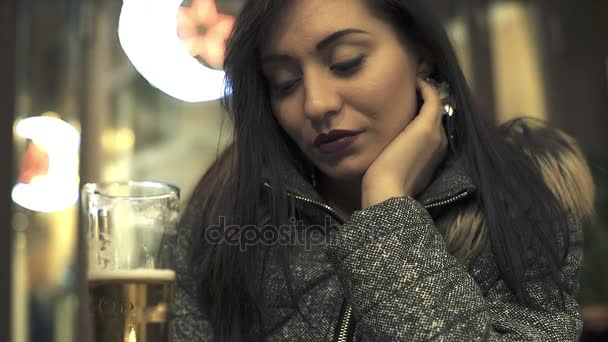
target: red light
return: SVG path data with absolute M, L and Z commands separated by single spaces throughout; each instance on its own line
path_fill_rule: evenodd
M 234 16 L 229 15 L 218 12 L 216 4 L 214 0 L 193 0 L 190 7 L 181 6 L 177 19 L 178 23 L 177 31 L 179 36 L 192 56 L 201 58 L 204 63 L 211 67 L 218 69 L 222 67 L 225 56 L 226 42 L 232 30 L 235 20 Z
M 33 179 L 40 176 L 45 176 L 48 174 L 49 166 L 49 157 L 46 151 L 31 141 L 29 141 L 22 161 L 18 177 L 18 182 L 25 184 L 30 184 Z

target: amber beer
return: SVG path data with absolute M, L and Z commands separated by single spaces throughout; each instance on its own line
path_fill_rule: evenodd
M 171 270 L 166 270 L 144 269 L 146 270 L 107 270 L 90 272 L 88 278 L 88 284 L 91 301 L 91 309 L 93 318 L 95 342 L 166 342 L 171 341 L 169 318 L 169 312 L 174 300 L 175 282 L 175 272 Z

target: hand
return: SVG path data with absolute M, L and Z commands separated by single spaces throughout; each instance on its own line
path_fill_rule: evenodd
M 384 149 L 367 170 L 362 179 L 362 209 L 381 202 L 392 197 L 413 196 L 422 191 L 429 183 L 436 168 L 445 157 L 447 153 L 448 140 L 442 125 L 442 119 L 443 107 L 438 90 L 428 82 L 419 78 L 416 83 L 423 99 L 423 105 L 420 111 L 401 133 Z

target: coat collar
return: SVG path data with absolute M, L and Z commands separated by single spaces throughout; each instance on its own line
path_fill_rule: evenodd
M 463 192 L 472 193 L 477 189 L 470 176 L 466 173 L 459 160 L 448 159 L 442 167 L 437 172 L 433 180 L 429 185 L 416 199 L 423 205 L 427 205 L 447 200 L 463 193 Z
M 415 198 L 423 205 L 427 205 L 444 201 L 461 194 L 465 191 L 469 193 L 475 192 L 476 188 L 472 180 L 463 169 L 461 162 L 454 157 L 449 157 L 437 171 L 433 180 L 425 190 Z M 286 189 L 289 193 L 320 203 L 325 203 L 321 196 L 308 180 L 292 165 L 289 164 L 281 167 L 281 172 Z

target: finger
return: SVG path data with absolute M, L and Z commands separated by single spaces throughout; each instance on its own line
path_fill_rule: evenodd
M 419 90 L 423 100 L 423 104 L 421 109 L 419 115 L 424 116 L 430 121 L 436 124 L 441 124 L 441 120 L 443 111 L 442 103 L 438 89 L 427 81 L 426 81 L 418 77 L 417 82 L 417 86 Z

